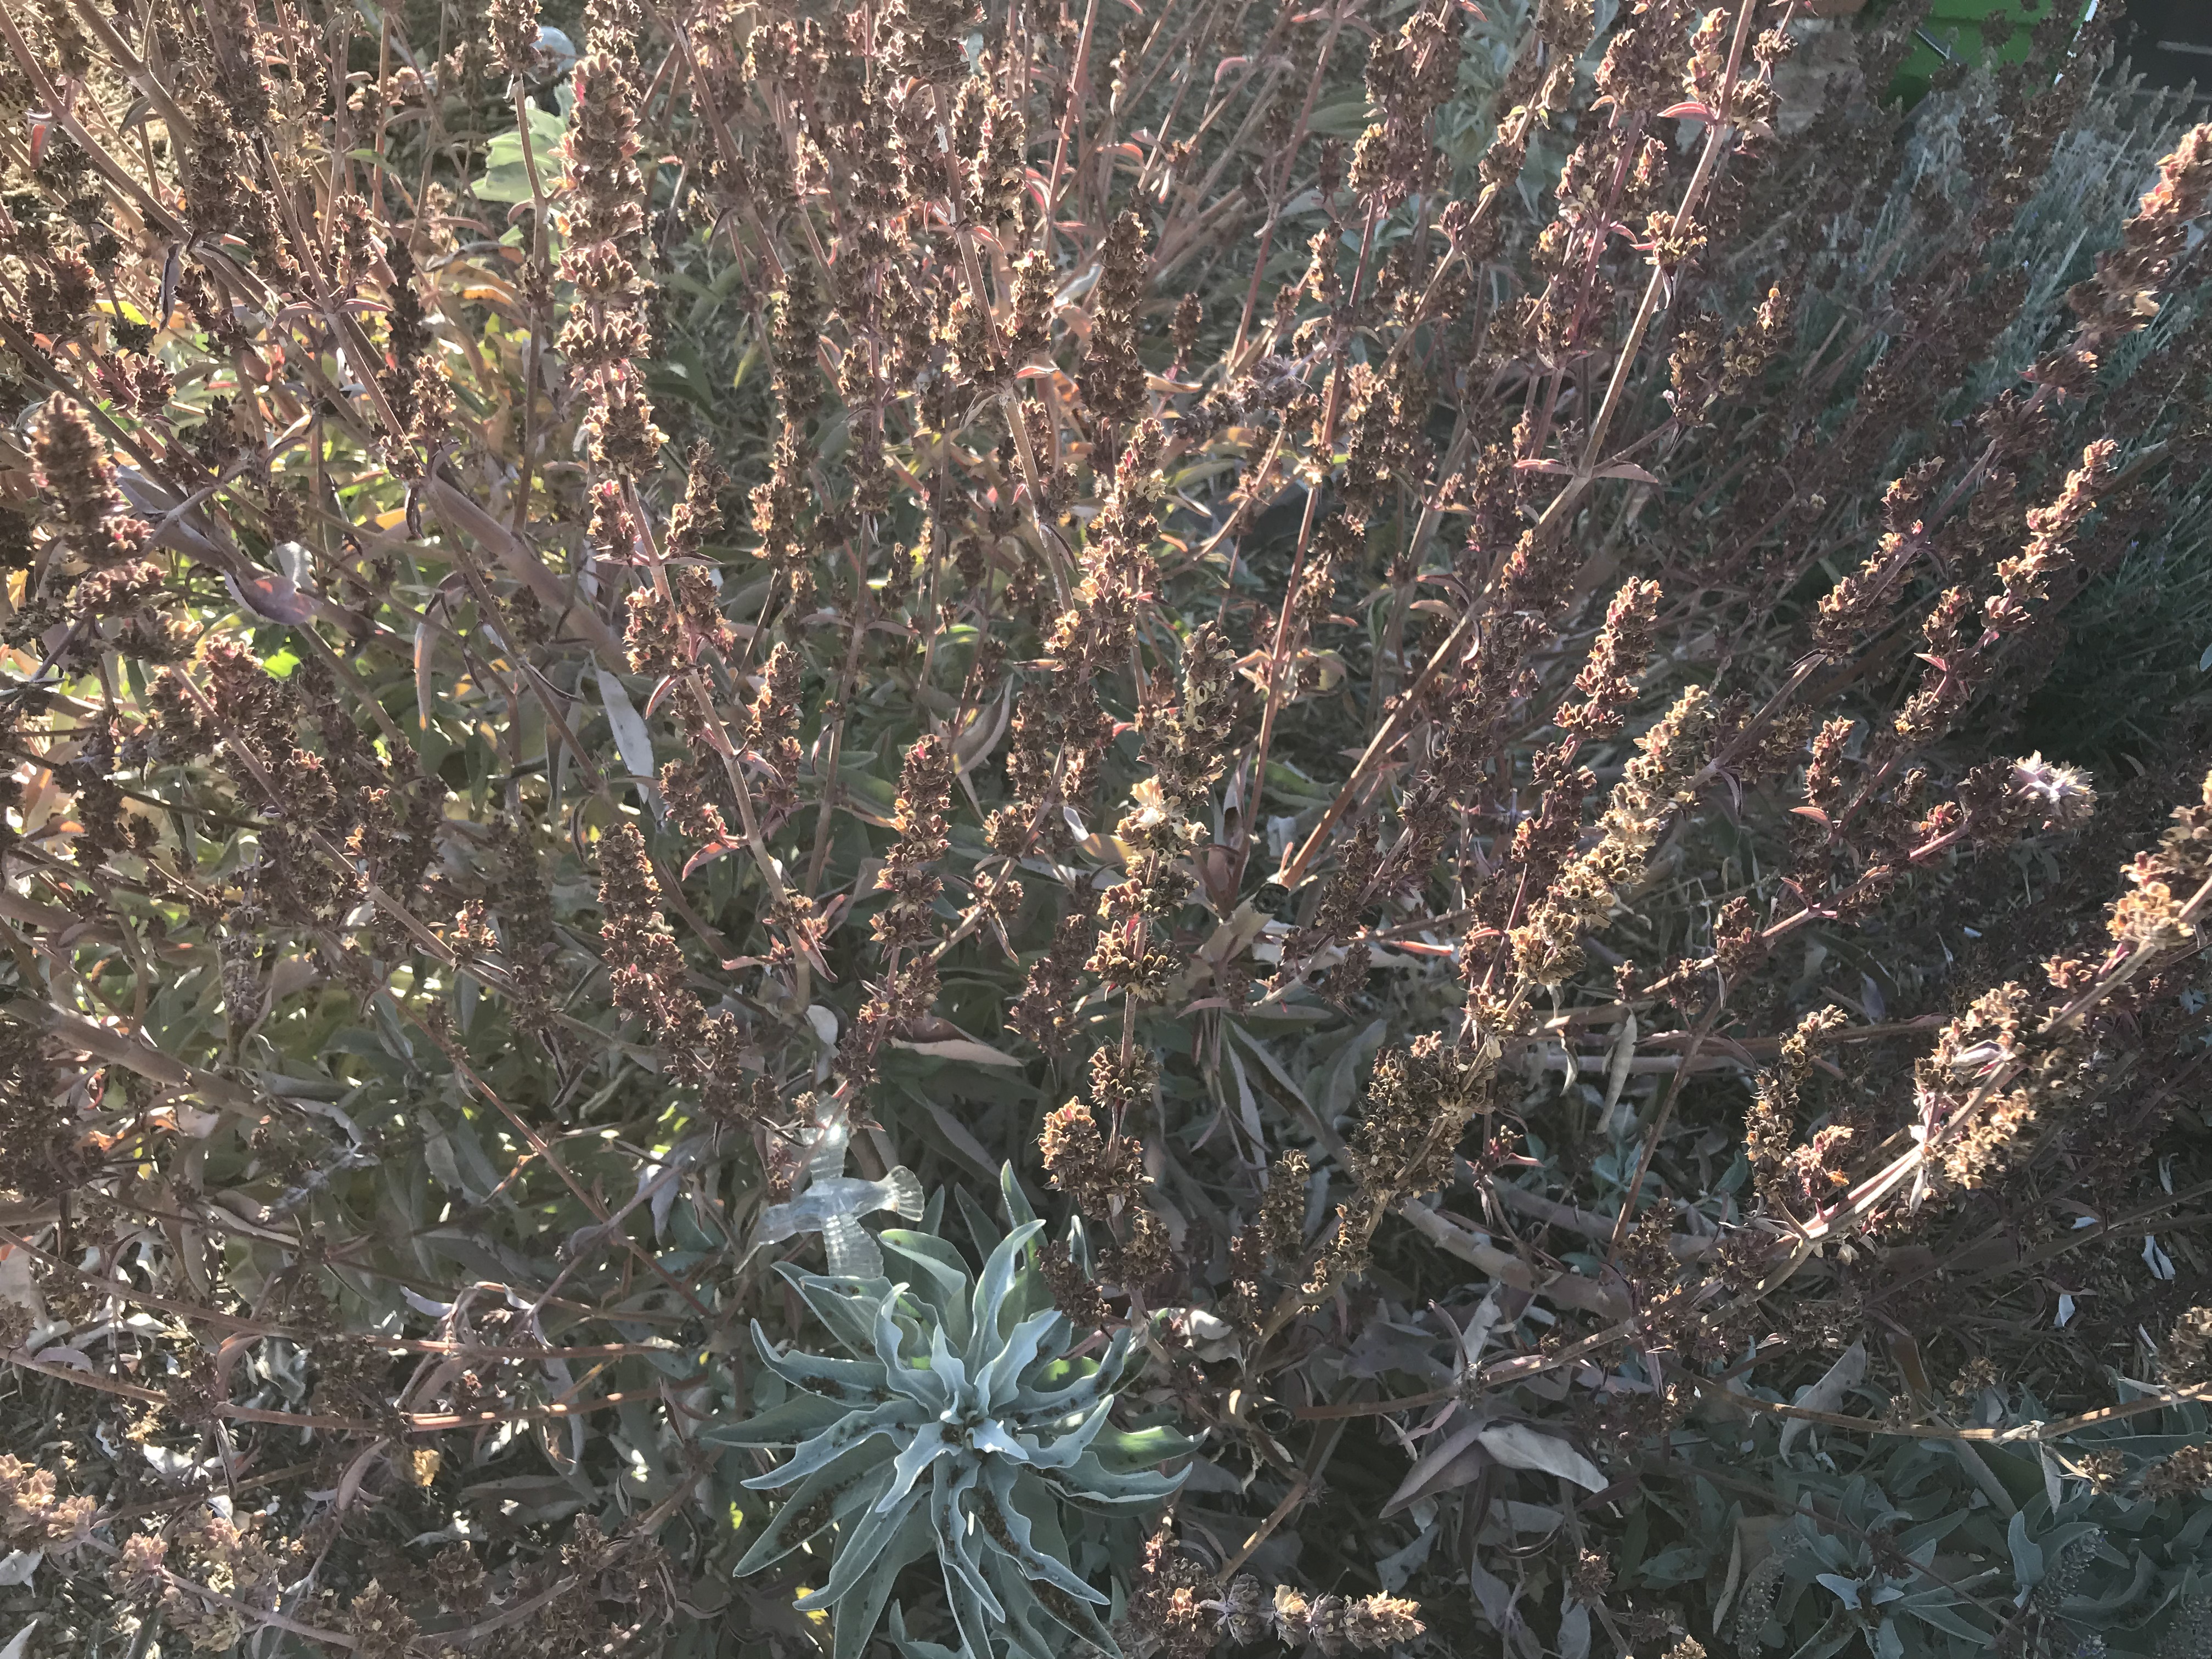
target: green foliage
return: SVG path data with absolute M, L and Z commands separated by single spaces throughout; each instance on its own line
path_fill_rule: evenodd
M 1744 1422 L 1739 1445 L 1715 1413 L 1711 1432 L 1676 1431 L 1673 1448 L 1684 1464 L 1678 1487 L 1649 1508 L 1635 1550 L 1615 1563 L 1622 1580 L 1703 1582 L 1718 1652 L 1829 1655 L 1848 1651 L 1964 1659 L 1996 1649 L 2063 1655 L 2097 1653 L 2143 1659 L 2193 1651 L 2203 1637 L 2212 1504 L 2159 1476 L 2175 1453 L 2204 1443 L 2206 1412 L 2196 1403 L 2077 1430 L 2056 1448 L 2039 1436 L 2048 1420 L 2033 1395 L 1988 1389 L 1969 1403 L 1957 1426 L 1860 1447 L 1815 1429 L 1790 1450 L 1772 1419 Z
M 1066 1511 L 1146 1510 L 1175 1492 L 1179 1481 L 1153 1468 L 1194 1443 L 1170 1431 L 1126 1431 L 1109 1421 L 1132 1360 L 1130 1328 L 1116 1330 L 1094 1358 L 1070 1351 L 1090 1345 L 1056 1307 L 1034 1262 L 1044 1224 L 1030 1216 L 1009 1167 L 1002 1177 L 1009 1209 L 1019 1224 L 994 1246 L 978 1277 L 945 1239 L 926 1233 L 887 1229 L 881 1243 L 911 1281 L 823 1276 L 782 1265 L 783 1275 L 850 1357 L 829 1359 L 777 1349 L 757 1322 L 752 1335 L 763 1364 L 788 1388 L 784 1399 L 744 1423 L 708 1428 L 703 1439 L 730 1447 L 793 1446 L 787 1462 L 742 1482 L 746 1490 L 790 1490 L 734 1571 L 756 1573 L 800 1548 L 836 1539 L 824 1582 L 797 1602 L 801 1611 L 832 1610 L 835 1659 L 854 1659 L 876 1629 L 902 1568 L 933 1550 L 966 1659 L 1006 1651 L 1048 1659 L 1075 1642 L 1119 1653 L 1097 1609 L 1109 1601 L 1072 1565 Z

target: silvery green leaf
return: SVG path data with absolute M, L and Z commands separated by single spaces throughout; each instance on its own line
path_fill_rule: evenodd
M 2055 1560 L 2086 1540 L 2090 1540 L 2085 1550 L 2085 1558 L 2097 1553 L 2105 1529 L 2095 1522 L 2073 1520 L 2057 1526 L 2038 1540 L 2039 1547 L 2045 1552 L 2046 1562 Z M 2111 1553 L 2106 1559 L 2118 1560 L 2117 1553 Z
M 893 1315 L 894 1297 L 888 1297 L 878 1306 L 871 1333 L 878 1362 L 885 1368 L 887 1387 L 925 1407 L 933 1416 L 945 1410 L 953 1403 L 945 1377 L 906 1362 L 903 1352 L 906 1334 Z
M 995 1412 L 1006 1408 L 1018 1394 L 1020 1376 L 1036 1361 L 1042 1343 L 1055 1325 L 1065 1322 L 1065 1316 L 1054 1310 L 1027 1317 L 1007 1337 L 1004 1346 L 982 1367 L 975 1383 L 983 1408 Z
M 1478 1558 L 1470 1565 L 1469 1582 L 1484 1619 L 1495 1629 L 1503 1632 L 1516 1627 L 1519 1618 L 1514 1608 L 1520 1591 L 1488 1571 Z
M 1001 1194 L 1011 1221 L 1017 1229 L 1036 1220 L 1036 1212 L 1022 1190 L 1010 1160 L 1002 1165 L 1000 1175 Z
M 2132 1576 L 2127 1586 L 2102 1597 L 2082 1595 L 2069 1595 L 2061 1604 L 2062 1611 L 2078 1620 L 2087 1615 L 2109 1615 L 2130 1605 L 2149 1587 L 2156 1571 L 2149 1557 L 2139 1551 L 2133 1557 Z
M 1935 1549 L 1945 1537 L 1967 1518 L 1965 1510 L 1957 1509 L 1898 1534 L 1898 1544 L 1916 1562 L 1924 1565 L 1933 1560 Z
M 603 666 L 595 670 L 605 712 L 624 766 L 651 796 L 656 769 L 649 729 L 620 682 Z
M 1820 1379 L 1802 1390 L 1795 1404 L 1806 1410 L 1832 1413 L 1839 1409 L 1850 1389 L 1864 1377 L 1869 1360 L 1864 1343 L 1856 1341 L 1839 1357 Z M 1793 1445 L 1809 1426 L 1808 1419 L 1800 1418 L 1785 1422 L 1781 1431 L 1780 1451 L 1786 1455 Z
M 972 1366 L 980 1367 L 1000 1341 L 1000 1316 L 1016 1274 L 1023 1248 L 1042 1230 L 1042 1223 L 1031 1221 L 1017 1227 L 994 1249 L 977 1282 L 971 1300 L 972 1332 L 968 1351 Z
M 908 1444 L 900 1449 L 894 1462 L 892 1482 L 877 1504 L 879 1510 L 886 1510 L 907 1499 L 923 1473 L 963 1449 L 960 1444 L 942 1423 L 932 1422 L 922 1425 Z
M 1860 1587 L 1856 1581 L 1840 1574 L 1824 1573 L 1815 1575 L 1815 1582 L 1828 1589 L 1839 1598 L 1845 1608 L 1856 1611 L 1860 1605 Z
M 836 1502 L 825 1507 L 817 1502 L 827 1496 L 843 1503 L 865 1502 L 871 1505 L 889 1478 L 890 1449 L 870 1443 L 811 1476 L 786 1498 L 759 1539 L 753 1543 L 733 1571 L 741 1577 L 765 1567 L 829 1528 L 836 1518 Z M 802 1530 L 797 1524 L 804 1519 L 812 1522 Z
M 918 1420 L 913 1403 L 902 1398 L 885 1402 L 869 1412 L 848 1413 L 836 1425 L 799 1443 L 790 1460 L 775 1469 L 744 1481 L 744 1487 L 754 1490 L 770 1490 L 793 1484 L 867 1439 L 879 1436 L 891 1436 L 900 1429 L 912 1430 Z
M 1087 1358 L 1040 1359 L 1023 1377 L 1012 1411 L 1024 1417 L 1039 1413 L 1048 1415 L 1062 1411 L 1088 1408 L 1089 1400 L 1072 1401 L 1065 1398 L 1078 1388 L 1091 1383 L 1099 1370 L 1098 1362 Z
M 1018 1392 L 1013 1409 L 1024 1418 L 1087 1409 L 1104 1390 L 1110 1389 L 1119 1382 L 1130 1346 L 1130 1331 L 1126 1328 L 1115 1332 L 1097 1364 L 1062 1387 L 1049 1390 L 1036 1390 L 1025 1385 Z
M 1195 1357 L 1205 1363 L 1227 1359 L 1239 1352 L 1241 1340 L 1237 1328 L 1207 1310 L 1194 1306 L 1182 1311 L 1182 1325 Z
M 957 1196 L 963 1220 L 981 1254 L 987 1256 L 1003 1237 L 1003 1231 L 988 1212 L 963 1188 L 958 1188 Z
M 875 1400 L 888 1385 L 881 1365 L 872 1360 L 845 1359 L 811 1354 L 794 1347 L 778 1352 L 757 1320 L 751 1327 L 756 1346 L 764 1364 L 776 1375 L 794 1386 L 817 1392 L 830 1391 Z
M 963 1499 L 974 1489 L 980 1469 L 972 1462 L 957 1470 L 941 1463 L 933 1471 L 930 1512 L 940 1562 L 946 1567 L 948 1589 L 957 1583 L 963 1583 L 994 1622 L 1004 1622 L 1005 1607 L 984 1578 L 974 1553 L 975 1540 L 982 1534 L 966 1510 Z
M 739 1423 L 716 1425 L 702 1431 L 699 1438 L 710 1443 L 738 1447 L 760 1447 L 795 1444 L 851 1415 L 852 1407 L 801 1389 L 780 1404 Z
M 972 1281 L 968 1268 L 952 1246 L 945 1241 L 921 1232 L 888 1228 L 878 1236 L 881 1245 L 918 1274 L 912 1294 L 934 1310 L 952 1346 L 964 1352 L 971 1337 L 969 1297 Z
M 844 1534 L 830 1572 L 822 1587 L 794 1601 L 793 1607 L 803 1613 L 835 1606 L 859 1585 L 910 1518 L 908 1504 L 887 1504 L 879 1498 Z
M 882 1278 L 862 1279 L 812 1274 L 785 1262 L 777 1262 L 776 1270 L 796 1290 L 809 1308 L 844 1348 L 861 1358 L 875 1358 L 874 1316 L 877 1308 L 893 1295 L 893 1286 Z
M 1072 1554 L 1060 1520 L 1060 1506 L 1049 1485 L 1032 1474 L 1019 1472 L 1012 1483 L 1011 1501 L 1002 1503 L 1002 1511 L 1011 1528 L 1017 1514 L 1028 1522 L 1030 1543 L 1044 1557 L 1064 1564 Z M 1058 1625 L 1117 1659 L 1121 1651 L 1091 1599 L 1052 1595 L 1042 1601 L 1042 1611 Z
M 485 173 L 473 182 L 471 189 L 479 201 L 512 204 L 530 202 L 535 195 L 519 128 L 494 136 L 485 149 Z M 556 154 L 568 125 L 564 118 L 532 105 L 527 106 L 532 147 L 541 167 L 547 165 L 546 159 Z M 557 53 L 560 47 L 547 44 L 547 36 L 568 45 L 567 58 L 572 64 L 575 56 L 574 46 L 561 31 L 540 27 L 539 37 L 550 52 Z
M 1603 1490 L 1608 1483 L 1599 1469 L 1563 1440 L 1545 1434 L 1522 1423 L 1498 1423 L 1486 1425 L 1478 1436 L 1479 1443 L 1502 1465 L 1550 1474 L 1594 1492 Z
M 1116 1461 L 1133 1467 L 1150 1467 L 1174 1457 L 1184 1455 L 1196 1449 L 1200 1441 L 1164 1425 L 1135 1431 L 1110 1431 L 1102 1435 L 1093 1449 L 1102 1460 Z
M 2045 1562 L 2045 1553 L 2039 1545 L 2030 1539 L 2026 1514 L 2016 1510 L 2010 1518 L 2008 1529 L 2008 1544 L 2017 1588 L 2022 1598 L 2043 1577 Z
M 1588 1606 L 1579 1601 L 1571 1601 L 1562 1614 L 1558 1638 L 1559 1659 L 1588 1659 L 1591 1646 L 1590 1613 Z
M 953 1352 L 942 1326 L 933 1326 L 930 1332 L 930 1371 L 940 1382 L 950 1401 L 959 1398 L 968 1388 L 967 1367 L 963 1360 Z
M 1089 1413 L 1046 1442 L 1042 1436 L 1026 1432 L 1020 1437 L 1029 1451 L 1029 1462 L 1038 1469 L 1067 1469 L 1079 1458 L 1087 1455 L 1087 1449 L 1104 1426 L 1114 1401 L 1109 1398 L 1099 1401 Z
M 1068 1227 L 1067 1256 L 1081 1271 L 1085 1278 L 1096 1279 L 1096 1271 L 1085 1224 L 1079 1212 L 1071 1216 Z
M 874 1632 L 901 1570 L 930 1552 L 933 1534 L 926 1515 L 917 1505 L 908 1513 L 889 1546 L 880 1554 L 856 1592 L 836 1606 L 833 1614 L 832 1659 L 859 1659 Z
M 961 1659 L 961 1656 L 954 1650 L 936 1643 L 911 1638 L 907 1634 L 902 1609 L 895 1605 L 890 1610 L 890 1638 L 904 1659 Z
M 975 1450 L 1000 1460 L 1009 1460 L 1018 1464 L 1030 1462 L 1029 1451 L 996 1420 L 987 1420 L 969 1431 L 969 1440 Z
M 988 1498 L 996 1504 L 1006 1541 L 1012 1545 L 1012 1556 L 1030 1577 L 1055 1585 L 1066 1593 L 1099 1605 L 1107 1605 L 1109 1598 L 1076 1574 L 1064 1561 L 1038 1547 L 1032 1522 L 1016 1498 L 1016 1487 L 1028 1477 L 1006 1464 L 994 1462 L 985 1465 L 984 1483 Z M 1049 1494 L 1040 1486 L 1036 1488 L 1049 1503 Z
M 1412 1542 L 1376 1559 L 1376 1574 L 1386 1594 L 1395 1595 L 1426 1561 L 1438 1540 L 1439 1528 L 1432 1521 L 1419 1531 Z
M 1056 1474 L 1056 1483 L 1068 1498 L 1082 1504 L 1103 1508 L 1142 1507 L 1164 1500 L 1181 1486 L 1188 1470 L 1167 1477 L 1151 1471 L 1117 1472 L 1108 1469 L 1097 1458 L 1086 1453 L 1067 1471 Z
M 962 1638 L 963 1659 L 991 1659 L 994 1650 L 991 1639 L 994 1621 L 974 1590 L 956 1572 L 947 1571 L 945 1581 L 948 1603 Z M 943 1545 L 940 1538 L 939 1553 L 942 1559 Z
M 1048 1326 L 1044 1334 L 1040 1340 L 1036 1355 L 1018 1376 L 1016 1387 L 1019 1393 L 1019 1375 L 1036 1375 L 1041 1369 L 1054 1365 L 1069 1349 L 1075 1345 L 1076 1334 L 1072 1322 L 1062 1317 Z M 1047 1303 L 1050 1304 L 1048 1286 Z
M 1015 1325 L 1039 1313 L 1055 1310 L 1049 1284 L 1034 1265 L 1034 1254 L 1042 1246 L 1039 1241 L 1033 1241 L 1001 1309 L 1002 1326 Z
M 1987 1644 L 1991 1633 L 1977 1628 L 1957 1612 L 1958 1598 L 1956 1592 L 1941 1589 L 1911 1596 L 1895 1604 L 1895 1611 L 1909 1615 L 1940 1631 L 1978 1644 Z
M 1060 1659 L 1060 1650 L 1065 1645 L 1051 1626 L 1033 1586 L 1024 1578 L 1018 1565 L 1002 1551 L 994 1549 L 987 1559 L 986 1574 L 999 1593 L 1007 1614 L 999 1634 L 1008 1644 L 1009 1659 Z
M 1856 1540 L 1847 1540 L 1826 1533 L 1814 1534 L 1809 1540 L 1810 1550 L 1816 1559 L 1835 1571 L 1849 1574 L 1855 1565 Z

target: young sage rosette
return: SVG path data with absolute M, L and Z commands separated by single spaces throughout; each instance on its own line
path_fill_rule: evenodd
M 787 1397 L 746 1421 L 708 1431 L 708 1439 L 729 1448 L 792 1448 L 788 1460 L 743 1486 L 786 1495 L 736 1571 L 753 1573 L 803 1547 L 828 1558 L 827 1577 L 795 1603 L 800 1611 L 831 1611 L 834 1659 L 856 1659 L 878 1626 L 900 1570 L 934 1550 L 964 1659 L 1006 1652 L 1054 1659 L 1079 1642 L 1119 1652 L 1099 1613 L 1111 1598 L 1075 1570 L 1061 1518 L 1064 1508 L 1143 1511 L 1170 1496 L 1182 1480 L 1157 1468 L 1197 1443 L 1169 1427 L 1122 1430 L 1111 1423 L 1118 1390 L 1137 1368 L 1126 1327 L 1085 1355 L 1086 1338 L 1054 1304 L 1038 1262 L 1042 1230 L 1007 1170 L 1002 1182 L 1015 1227 L 992 1248 L 979 1278 L 952 1244 L 927 1232 L 890 1228 L 879 1235 L 883 1252 L 902 1279 L 817 1274 L 781 1262 L 778 1268 L 845 1352 L 845 1358 L 777 1349 L 756 1322 L 753 1338 L 766 1369 L 787 1387 Z M 905 1644 L 916 1653 L 952 1651 L 919 1641 Z

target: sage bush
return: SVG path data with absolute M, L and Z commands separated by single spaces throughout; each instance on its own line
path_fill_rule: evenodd
M 1829 21 L 1780 0 L 883 0 L 871 4 L 3 0 L 0 14 L 0 1659 L 350 1653 L 371 1659 L 1153 1654 L 2212 1656 L 2212 1308 L 2205 1238 L 2212 731 L 2206 720 L 2211 131 L 2111 60 L 2112 8 L 2002 7 L 1917 104 L 1890 96 L 1928 0 Z

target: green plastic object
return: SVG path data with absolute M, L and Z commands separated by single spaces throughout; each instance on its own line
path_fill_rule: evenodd
M 1948 59 L 1972 65 L 2022 62 L 2030 51 L 2030 33 L 2035 24 L 2049 15 L 2053 4 L 2064 6 L 2087 19 L 2091 0 L 2047 0 L 2023 6 L 2015 0 L 1936 0 L 1920 31 L 1922 37 L 1892 83 L 1892 94 L 1915 104 L 1929 90 L 1934 76 Z M 2008 35 L 1992 48 L 1984 39 L 1984 26 L 1992 17 L 2006 18 L 2012 24 Z M 1879 4 L 1869 8 L 1868 16 L 1879 16 L 1887 8 Z

